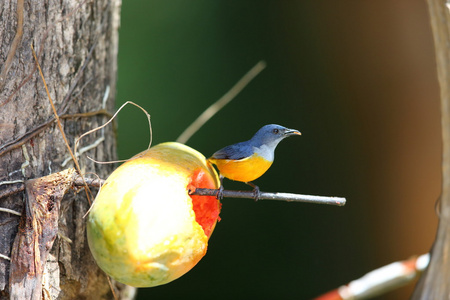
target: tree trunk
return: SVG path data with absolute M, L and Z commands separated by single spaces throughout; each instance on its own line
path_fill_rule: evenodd
M 53 120 L 53 113 L 41 79 L 36 69 L 30 46 L 33 43 L 48 86 L 49 91 L 59 115 L 70 115 L 91 112 L 98 113 L 62 118 L 61 122 L 70 145 L 73 150 L 74 140 L 83 133 L 106 122 L 107 115 L 99 110 L 113 111 L 115 98 L 120 0 L 58 0 L 30 1 L 18 0 L 1 0 L 0 8 L 0 181 L 28 180 L 57 172 L 73 166 L 73 162 L 64 163 L 69 154 L 57 125 Z M 89 206 L 85 193 L 69 192 L 61 202 L 58 234 L 46 262 L 43 277 L 42 299 L 113 299 L 112 292 L 106 276 L 96 265 L 89 251 L 85 231 L 85 214 Z M 79 149 L 91 144 L 93 148 L 80 155 L 79 161 L 82 173 L 94 173 L 105 179 L 112 169 L 112 165 L 98 165 L 87 159 L 86 155 L 102 161 L 114 160 L 116 156 L 114 130 L 109 126 L 81 140 Z M 17 232 L 20 216 L 0 211 L 0 254 L 10 257 L 13 242 Z M 10 261 L 0 257 L 0 299 L 9 299 Z M 0 207 L 22 212 L 24 200 L 24 191 L 0 199 Z M 131 299 L 136 290 L 114 282 L 118 299 Z M 15 186 L 10 184 L 2 184 L 0 189 Z
M 440 200 L 439 223 L 437 234 L 431 253 L 431 260 L 428 269 L 422 276 L 414 292 L 412 299 L 450 299 L 450 237 L 450 48 L 450 19 L 449 2 L 444 0 L 427 0 L 428 4 L 430 17 L 434 39 L 438 76 L 440 86 L 441 110 L 441 118 L 443 145 L 442 178 L 442 192 Z

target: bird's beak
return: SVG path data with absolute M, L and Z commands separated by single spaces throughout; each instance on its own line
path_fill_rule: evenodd
M 287 130 L 286 129 L 284 133 L 286 136 L 297 135 L 301 135 L 301 132 L 297 130 L 293 129 L 288 129 Z

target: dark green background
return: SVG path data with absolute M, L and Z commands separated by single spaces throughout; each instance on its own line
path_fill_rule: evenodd
M 176 281 L 160 287 L 139 290 L 139 299 L 309 299 L 354 279 L 377 267 L 428 251 L 434 236 L 436 220 L 433 208 L 440 189 L 440 148 L 438 87 L 435 72 L 431 33 L 425 1 L 196 1 L 123 1 L 120 35 L 118 96 L 117 106 L 128 100 L 141 104 L 152 116 L 153 144 L 174 140 L 200 113 L 221 96 L 244 74 L 262 58 L 269 65 L 242 93 L 204 126 L 187 144 L 208 156 L 221 147 L 250 138 L 263 124 L 276 123 L 300 130 L 303 135 L 282 142 L 277 149 L 275 162 L 271 169 L 255 182 L 265 191 L 280 191 L 306 194 L 344 196 L 349 201 L 345 207 L 338 207 L 263 201 L 224 199 L 221 218 L 210 241 L 207 254 L 194 269 Z M 130 106 L 119 115 L 119 158 L 127 158 L 145 149 L 149 139 L 148 128 L 144 114 Z M 412 285 L 379 299 L 406 299 L 412 289 Z M 247 189 L 246 185 L 225 181 L 227 188 Z

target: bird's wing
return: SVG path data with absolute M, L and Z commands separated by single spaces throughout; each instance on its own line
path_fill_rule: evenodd
M 214 153 L 211 158 L 216 159 L 225 159 L 238 160 L 246 158 L 252 155 L 253 153 L 252 147 L 247 143 L 243 142 L 244 143 L 240 143 L 228 146 L 221 149 Z

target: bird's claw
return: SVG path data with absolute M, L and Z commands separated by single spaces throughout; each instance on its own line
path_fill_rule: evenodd
M 224 189 L 223 185 L 221 185 L 217 191 L 216 198 L 216 199 L 221 200 L 223 199 Z
M 246 184 L 252 187 L 253 187 L 253 192 L 254 200 L 257 201 L 259 200 L 261 194 L 260 191 L 259 187 L 251 182 L 246 182 Z
M 260 190 L 258 186 L 255 186 L 253 190 L 253 194 L 255 202 L 256 201 L 258 201 L 260 197 Z

